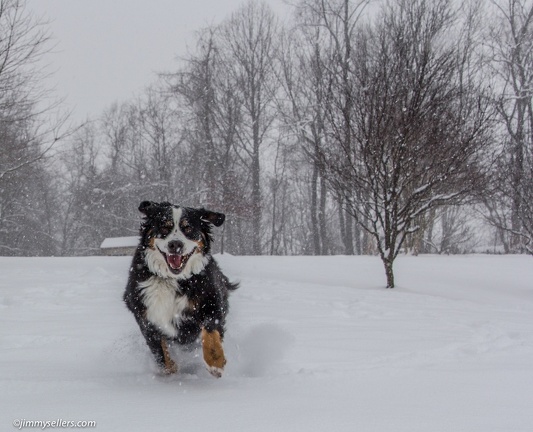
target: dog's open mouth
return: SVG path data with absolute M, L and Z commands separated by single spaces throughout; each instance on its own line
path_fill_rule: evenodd
M 177 254 L 163 253 L 165 252 L 160 251 L 163 256 L 164 256 L 166 261 L 169 268 L 173 273 L 178 274 L 183 270 L 189 259 L 193 254 L 197 248 L 194 248 L 190 253 L 185 255 Z

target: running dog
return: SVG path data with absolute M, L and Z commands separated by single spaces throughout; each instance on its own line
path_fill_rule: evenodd
M 125 292 L 123 298 L 128 308 L 132 312 L 149 347 L 162 372 L 168 375 L 177 372 L 178 367 L 169 354 L 168 343 L 191 344 L 200 340 L 202 345 L 203 357 L 208 370 L 215 377 L 221 377 L 226 361 L 222 343 L 224 334 L 229 292 L 237 289 L 238 284 L 229 282 L 210 253 L 212 239 L 211 226 L 220 227 L 224 222 L 226 215 L 204 209 L 187 208 L 164 202 L 143 201 L 138 208 L 143 215 L 140 231 L 140 242 L 134 255 Z

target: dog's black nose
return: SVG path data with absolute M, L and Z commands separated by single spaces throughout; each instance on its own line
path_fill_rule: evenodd
M 167 246 L 169 253 L 174 254 L 179 254 L 181 253 L 184 246 L 184 244 L 182 241 L 178 240 L 172 240 L 174 241 L 170 241 Z

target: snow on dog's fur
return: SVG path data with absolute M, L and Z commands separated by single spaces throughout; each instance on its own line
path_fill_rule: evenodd
M 175 206 L 167 202 L 159 203 L 143 201 L 138 208 L 144 216 L 140 231 L 141 239 L 134 256 L 124 297 L 127 306 L 135 317 L 142 333 L 157 363 L 165 373 L 174 373 L 178 368 L 169 354 L 168 343 L 190 344 L 201 338 L 204 360 L 208 369 L 214 376 L 220 377 L 226 362 L 222 344 L 226 314 L 228 310 L 228 292 L 237 288 L 237 284 L 230 283 L 210 253 L 211 239 L 211 226 L 221 226 L 225 219 L 224 214 L 207 210 Z

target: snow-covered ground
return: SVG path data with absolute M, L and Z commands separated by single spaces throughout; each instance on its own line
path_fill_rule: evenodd
M 375 257 L 217 257 L 228 276 L 241 282 L 241 288 L 233 294 L 225 344 L 228 363 L 224 377 L 217 380 L 209 375 L 196 351 L 182 352 L 174 349 L 174 357 L 181 360 L 181 373 L 172 377 L 159 376 L 134 320 L 120 301 L 131 259 L 123 257 L 57 258 L 0 258 L 0 431 L 14 430 L 13 420 L 94 420 L 98 431 L 219 431 L 284 431 L 509 432 L 533 431 L 533 258 L 524 256 L 399 257 L 396 267 L 397 289 L 385 290 L 381 262 Z

